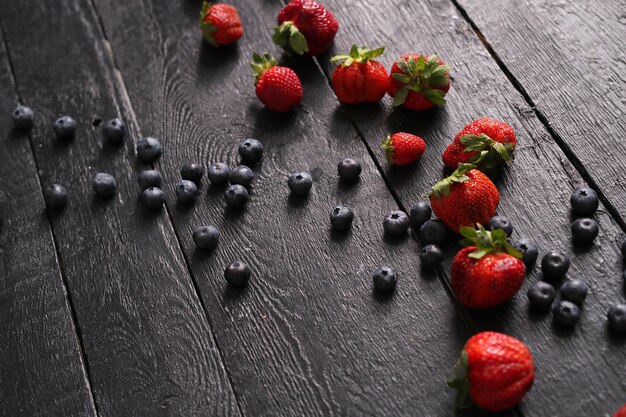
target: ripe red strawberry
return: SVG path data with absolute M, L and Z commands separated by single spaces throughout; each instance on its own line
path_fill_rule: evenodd
M 201 14 L 201 29 L 205 40 L 213 46 L 220 46 L 232 44 L 238 40 L 243 34 L 243 27 L 236 8 L 230 5 L 224 4 L 212 4 L 205 1 L 203 4 Z
M 521 259 L 522 254 L 511 245 L 505 232 L 501 229 L 496 229 L 491 232 L 479 225 L 477 229 L 469 227 L 463 227 L 460 232 L 465 238 L 462 242 L 467 247 L 458 252 L 453 261 L 451 268 L 451 287 L 459 303 L 467 307 L 475 309 L 488 309 L 501 304 L 511 299 L 520 288 L 524 280 L 526 269 Z
M 312 0 L 292 0 L 278 13 L 278 25 L 275 29 L 272 40 L 287 51 L 302 55 L 316 56 L 321 54 L 329 48 L 338 30 L 339 25 L 332 13 L 316 1 Z
M 401 56 L 393 65 L 390 76 L 390 86 L 387 93 L 394 98 L 393 106 L 404 105 L 407 109 L 418 110 L 430 109 L 436 105 L 443 106 L 446 102 L 444 98 L 450 87 L 449 68 L 434 54 L 427 56 L 420 54 L 409 54 Z
M 389 76 L 384 66 L 373 59 L 383 54 L 384 47 L 373 50 L 363 47 L 359 48 L 357 45 L 353 45 L 350 51 L 349 55 L 339 55 L 332 58 L 330 62 L 343 62 L 334 70 L 332 78 L 332 85 L 335 93 L 340 102 L 344 104 L 356 104 L 366 102 L 377 103 L 383 98 L 387 91 L 389 84 Z
M 476 224 L 485 224 L 495 215 L 500 196 L 496 187 L 488 177 L 471 164 L 462 164 L 448 177 L 434 185 L 430 197 L 432 209 L 440 220 L 444 222 L 449 228 L 457 232 L 464 226 L 472 226 Z
M 296 73 L 291 69 L 286 67 L 278 66 L 275 59 L 266 53 L 262 56 L 254 52 L 251 67 L 255 73 L 256 89 L 256 95 L 268 109 L 278 112 L 286 112 L 290 111 L 302 102 L 303 94 L 303 90 L 302 85 Z
M 509 409 L 518 404 L 530 389 L 534 381 L 535 369 L 533 358 L 527 346 L 519 340 L 504 334 L 493 332 L 483 332 L 475 335 L 467 341 L 461 356 L 456 365 L 454 379 L 448 382 L 449 386 L 458 390 L 456 401 L 457 409 L 470 408 L 473 404 L 490 412 L 497 412 Z
M 386 153 L 388 162 L 391 165 L 407 165 L 415 162 L 420 159 L 426 148 L 426 144 L 424 140 L 418 136 L 403 132 L 399 132 L 392 135 L 388 135 L 382 146 Z
M 479 118 L 466 126 L 457 134 L 452 144 L 449 145 L 443 155 L 443 161 L 446 166 L 454 169 L 461 163 L 473 163 L 480 169 L 484 171 L 496 168 L 500 165 L 513 159 L 513 152 L 516 146 L 516 137 L 512 127 L 505 122 L 489 118 Z
M 625 405 L 620 409 L 618 410 L 614 416 L 615 417 L 626 417 L 626 405 Z

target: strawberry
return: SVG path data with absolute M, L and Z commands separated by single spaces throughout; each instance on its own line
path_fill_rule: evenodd
M 388 162 L 391 165 L 407 165 L 415 162 L 420 159 L 426 148 L 426 143 L 422 138 L 408 133 L 398 132 L 392 136 L 388 135 L 382 146 L 386 153 Z
M 513 152 L 516 146 L 516 137 L 512 127 L 505 122 L 489 118 L 479 118 L 466 126 L 457 134 L 452 144 L 449 145 L 443 155 L 443 161 L 446 166 L 454 169 L 461 163 L 474 163 L 480 170 L 487 171 L 496 168 L 500 165 L 513 159 Z
M 459 303 L 467 307 L 475 309 L 488 309 L 501 304 L 511 299 L 517 292 L 523 283 L 526 271 L 525 265 L 521 259 L 522 254 L 511 245 L 505 232 L 501 228 L 490 231 L 479 225 L 477 229 L 469 227 L 463 227 L 460 232 L 465 238 L 461 243 L 468 246 L 458 252 L 453 261 L 451 268 L 451 287 Z
M 535 369 L 533 358 L 527 346 L 517 339 L 504 334 L 493 332 L 481 332 L 471 337 L 466 343 L 460 358 L 455 366 L 455 378 L 447 383 L 457 390 L 456 409 L 470 408 L 473 404 L 483 409 L 492 412 L 504 411 L 513 407 L 519 403 L 530 389 L 534 381 Z
M 434 185 L 430 194 L 431 206 L 437 217 L 451 229 L 457 232 L 464 226 L 472 226 L 476 224 L 486 224 L 495 214 L 500 198 L 498 190 L 490 179 L 472 164 L 462 164 L 448 177 Z
M 301 103 L 303 96 L 303 87 L 296 73 L 291 69 L 286 67 L 278 66 L 276 60 L 267 53 L 262 56 L 254 52 L 251 67 L 255 73 L 256 89 L 256 95 L 268 109 L 278 112 L 288 112 Z
M 450 87 L 449 68 L 434 54 L 427 56 L 420 54 L 408 54 L 400 57 L 392 66 L 390 77 L 390 86 L 388 90 L 389 95 L 394 97 L 393 106 L 404 105 L 407 109 L 420 110 L 430 109 L 436 105 L 443 106 L 446 102 L 444 98 Z
M 619 409 L 613 417 L 626 417 L 626 405 L 625 405 L 620 409 Z
M 278 24 L 275 28 L 272 40 L 286 51 L 300 55 L 318 56 L 329 48 L 338 30 L 339 25 L 333 14 L 315 0 L 291 0 L 278 14 Z
M 220 46 L 232 44 L 238 40 L 243 34 L 243 27 L 236 8 L 230 5 L 224 4 L 212 4 L 205 1 L 202 6 L 200 26 L 205 40 L 213 46 Z
M 357 47 L 357 45 L 353 45 L 348 55 L 339 55 L 332 58 L 330 62 L 343 62 L 334 71 L 332 77 L 332 85 L 335 93 L 340 102 L 344 104 L 356 104 L 366 102 L 377 103 L 383 98 L 387 91 L 389 83 L 389 76 L 384 66 L 373 59 L 384 54 L 384 47 L 373 50 L 363 47 Z

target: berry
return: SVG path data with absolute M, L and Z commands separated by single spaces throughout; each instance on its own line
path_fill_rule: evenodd
M 353 45 L 348 55 L 339 55 L 332 58 L 330 62 L 341 62 L 340 66 L 336 67 L 332 75 L 332 87 L 339 101 L 344 104 L 375 103 L 380 102 L 385 95 L 389 86 L 389 76 L 384 66 L 373 59 L 383 54 L 385 48 L 383 47 L 373 50 L 364 47 L 360 47 Z
M 560 291 L 562 299 L 566 300 L 578 305 L 582 305 L 587 295 L 588 291 L 588 285 L 583 281 L 579 279 L 571 279 L 562 284 Z
M 389 235 L 402 235 L 406 234 L 408 229 L 410 225 L 410 220 L 406 213 L 400 210 L 396 210 L 391 212 L 384 217 L 383 224 L 383 228 L 385 233 Z
M 408 133 L 399 132 L 392 135 L 388 135 L 385 141 L 383 141 L 382 146 L 386 154 L 389 165 L 409 165 L 419 160 L 426 149 L 426 143 L 422 138 Z
M 251 276 L 251 270 L 248 265 L 243 262 L 239 261 L 235 261 L 226 267 L 224 272 L 224 276 L 227 282 L 231 285 L 238 287 L 242 287 L 246 285 L 249 280 Z
M 518 240 L 513 246 L 522 253 L 522 260 L 525 264 L 527 268 L 533 266 L 538 256 L 538 248 L 536 244 L 532 241 L 528 239 L 523 238 Z
M 302 85 L 297 75 L 292 69 L 282 66 L 278 66 L 276 60 L 267 53 L 262 56 L 256 53 L 253 56 L 252 70 L 255 74 L 256 90 L 256 94 L 260 101 L 269 109 L 276 112 L 286 113 L 290 111 L 301 103 L 303 96 L 303 90 Z
M 294 195 L 302 196 L 308 194 L 312 188 L 313 182 L 312 178 L 308 172 L 295 172 L 290 175 L 287 183 L 290 190 Z
M 195 244 L 197 248 L 209 250 L 215 248 L 218 244 L 220 236 L 220 232 L 217 227 L 210 225 L 206 226 L 202 226 L 194 231 L 192 236 Z
M 426 245 L 431 244 L 435 244 L 439 245 L 445 242 L 446 237 L 448 232 L 447 228 L 444 223 L 439 220 L 428 220 L 423 223 L 418 232 L 419 238 L 422 244 Z
M 354 182 L 358 180 L 362 170 L 360 163 L 356 160 L 351 158 L 345 158 L 339 162 L 337 167 L 339 178 L 343 181 L 350 182 Z
M 175 191 L 176 197 L 178 202 L 184 204 L 190 204 L 194 203 L 198 195 L 198 189 L 195 183 L 191 181 L 187 180 L 181 180 L 176 186 Z
M 160 209 L 164 205 L 165 201 L 165 197 L 164 193 L 160 188 L 154 187 L 149 187 L 142 192 L 141 198 L 142 202 L 149 208 L 155 210 Z
M 334 230 L 343 232 L 349 230 L 353 221 L 354 215 L 353 211 L 349 208 L 341 205 L 337 205 L 331 212 L 330 217 L 331 226 L 333 230 Z
M 126 134 L 126 128 L 124 123 L 120 118 L 116 118 L 108 120 L 104 124 L 102 130 L 103 137 L 106 142 L 114 144 L 120 144 L 123 140 Z
M 513 231 L 513 226 L 510 221 L 506 217 L 502 216 L 495 216 L 488 220 L 487 226 L 488 230 L 501 229 L 506 233 L 506 235 L 510 237 Z
M 183 166 L 180 171 L 181 177 L 182 179 L 191 181 L 199 185 L 204 174 L 204 168 L 202 165 L 191 163 L 193 164 L 188 164 Z
M 529 289 L 527 293 L 531 309 L 540 310 L 547 310 L 552 304 L 555 298 L 556 292 L 552 285 L 544 281 L 538 281 L 532 285 Z
M 53 130 L 57 139 L 62 140 L 71 140 L 75 137 L 76 133 L 76 129 L 77 125 L 75 120 L 69 116 L 62 116 L 55 121 L 53 125 Z
M 607 316 L 609 324 L 610 329 L 616 332 L 622 333 L 626 333 L 626 304 L 617 304 L 610 307 L 608 311 Z
M 142 139 L 138 142 L 136 147 L 137 153 L 138 158 L 142 161 L 146 163 L 150 163 L 155 161 L 159 159 L 162 154 L 162 148 L 160 143 L 158 139 L 151 137 L 146 138 Z
M 255 163 L 261 160 L 263 155 L 264 148 L 262 144 L 259 140 L 250 138 L 244 140 L 239 144 L 238 151 L 239 154 L 243 160 L 248 162 Z
M 427 221 L 431 219 L 432 213 L 432 209 L 427 201 L 419 201 L 412 206 L 410 210 L 410 217 L 411 221 L 415 227 L 420 227 Z
M 590 217 L 594 215 L 599 205 L 599 200 L 596 192 L 589 187 L 581 186 L 574 190 L 571 195 L 570 200 L 573 210 L 577 217 Z
M 227 207 L 232 208 L 240 208 L 244 206 L 247 202 L 249 198 L 249 194 L 247 190 L 244 186 L 237 184 L 233 184 L 226 189 L 224 196 Z
M 553 308 L 553 314 L 554 322 L 558 325 L 564 327 L 570 328 L 576 325 L 580 318 L 580 311 L 579 307 L 575 304 L 569 301 L 565 300 L 560 300 Z
M 46 205 L 47 209 L 51 211 L 58 211 L 63 209 L 67 204 L 68 198 L 68 194 L 66 189 L 62 185 L 56 184 L 52 184 L 46 188 L 44 194 L 44 198 Z
M 237 9 L 231 5 L 225 4 L 214 4 L 204 1 L 202 7 L 200 18 L 200 26 L 204 39 L 210 44 L 217 47 L 232 44 L 242 37 L 244 31 Z
M 543 273 L 546 278 L 554 280 L 559 280 L 563 278 L 566 274 L 570 266 L 570 260 L 569 256 L 560 252 L 555 251 L 551 251 L 542 257 L 541 268 Z
M 597 236 L 599 232 L 599 227 L 598 223 L 595 219 L 591 218 L 578 218 L 573 222 L 571 226 L 572 236 L 575 243 L 583 245 L 587 245 L 592 243 Z
M 22 105 L 18 105 L 14 110 L 12 114 L 13 123 L 16 129 L 24 130 L 31 129 L 33 125 L 34 114 L 31 108 Z
M 209 166 L 207 174 L 208 178 L 212 185 L 219 186 L 225 185 L 228 182 L 231 170 L 225 163 L 221 162 L 217 162 Z
M 440 265 L 443 261 L 444 255 L 441 249 L 438 245 L 430 244 L 423 247 L 420 253 L 420 259 L 421 263 L 424 268 L 434 268 Z
M 626 404 L 616 412 L 613 417 L 626 417 Z
M 395 272 L 392 268 L 385 266 L 381 266 L 374 272 L 373 277 L 374 286 L 376 290 L 386 292 L 392 291 L 395 287 L 397 282 L 397 276 Z
M 93 189 L 96 195 L 104 197 L 113 195 L 117 188 L 117 183 L 113 176 L 107 173 L 97 173 L 93 179 L 92 183 Z
M 160 187 L 162 182 L 162 178 L 160 172 L 155 170 L 145 170 L 140 172 L 138 176 L 138 183 L 141 189 L 144 190 L 151 187 Z
M 388 94 L 394 98 L 393 105 L 395 107 L 402 105 L 406 108 L 419 111 L 432 108 L 436 106 L 442 106 L 446 103 L 445 97 L 450 87 L 449 68 L 434 54 L 427 56 L 420 54 L 408 54 L 400 57 L 392 66 Z
M 240 165 L 229 173 L 229 179 L 232 184 L 237 184 L 242 185 L 245 187 L 249 187 L 252 183 L 255 176 L 253 171 L 248 167 L 244 165 Z

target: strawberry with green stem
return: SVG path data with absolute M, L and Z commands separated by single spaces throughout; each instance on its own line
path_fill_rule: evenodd
M 303 94 L 303 87 L 297 75 L 292 69 L 278 65 L 276 60 L 267 53 L 260 55 L 254 52 L 251 67 L 255 75 L 256 89 L 256 95 L 267 108 L 273 111 L 280 112 L 286 112 L 290 111 L 302 102 Z
M 409 165 L 419 160 L 426 149 L 426 144 L 424 140 L 418 136 L 403 132 L 399 132 L 392 135 L 388 135 L 386 139 L 381 145 L 386 154 L 389 165 Z
M 360 47 L 353 45 L 348 55 L 339 55 L 331 58 L 330 62 L 340 62 L 339 66 L 335 68 L 332 77 L 332 86 L 335 93 L 340 102 L 344 104 L 357 104 L 366 102 L 375 103 L 379 102 L 383 98 L 387 91 L 389 84 L 389 76 L 384 66 L 373 59 L 381 56 L 384 52 L 385 48 L 383 47 L 372 50 L 366 47 Z
M 224 4 L 212 4 L 207 1 L 203 2 L 200 18 L 200 24 L 204 39 L 213 46 L 222 46 L 231 44 L 237 41 L 243 34 L 243 27 L 236 8 L 230 5 Z
M 397 107 L 401 105 L 411 110 L 423 110 L 438 106 L 445 105 L 445 96 L 450 87 L 449 67 L 434 54 L 427 56 L 420 54 L 408 54 L 400 57 L 392 66 L 390 78 L 390 86 L 388 90 L 389 95 L 394 97 L 393 105 Z

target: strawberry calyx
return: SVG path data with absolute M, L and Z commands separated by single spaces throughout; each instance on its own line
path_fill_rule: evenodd
M 445 104 L 445 92 L 431 87 L 444 87 L 448 85 L 450 81 L 447 75 L 450 69 L 449 66 L 440 63 L 436 54 L 433 53 L 429 56 L 420 55 L 418 59 L 412 56 L 398 59 L 397 64 L 402 73 L 393 73 L 392 76 L 395 80 L 403 84 L 403 87 L 398 90 L 393 101 L 393 106 L 401 106 L 406 100 L 410 91 L 423 94 L 431 103 L 441 106 Z
M 207 1 L 203 1 L 202 8 L 200 14 L 200 24 L 202 33 L 204 38 L 207 42 L 213 46 L 219 46 L 215 40 L 213 34 L 218 28 L 214 25 L 208 20 L 211 12 L 212 4 Z
M 478 154 L 471 158 L 468 162 L 476 165 L 484 169 L 493 169 L 504 163 L 508 162 L 514 159 L 513 151 L 516 145 L 510 142 L 505 143 L 501 143 L 492 139 L 487 135 L 482 133 L 479 135 L 470 134 L 460 137 L 459 140 L 464 146 L 464 152 L 478 152 Z
M 382 47 L 372 50 L 364 46 L 359 48 L 356 44 L 351 47 L 349 54 L 344 54 L 335 56 L 330 59 L 330 62 L 341 62 L 341 66 L 345 67 L 349 67 L 354 63 L 364 63 L 372 59 L 376 58 L 380 56 L 384 53 L 385 47 Z
M 388 134 L 386 138 L 382 143 L 381 146 L 382 148 L 385 152 L 388 163 L 391 167 L 394 164 L 393 157 L 395 151 L 395 147 L 392 140 L 391 134 Z
M 460 243 L 465 246 L 474 246 L 478 248 L 467 256 L 474 259 L 480 259 L 491 253 L 507 253 L 515 258 L 522 259 L 522 254 L 509 243 L 508 237 L 503 229 L 495 229 L 491 231 L 486 230 L 484 226 L 478 224 L 476 228 L 470 227 L 461 227 L 460 232 L 464 238 Z
M 437 198 L 449 195 L 451 186 L 456 183 L 462 183 L 468 181 L 470 178 L 466 174 L 477 167 L 473 164 L 469 163 L 459 164 L 458 168 L 448 177 L 436 183 L 432 188 L 431 195 Z
M 470 395 L 470 384 L 467 373 L 468 373 L 468 355 L 465 349 L 463 351 L 455 366 L 454 378 L 447 381 L 448 386 L 458 391 L 457 392 L 455 403 L 455 408 L 458 410 L 465 410 L 473 407 L 474 405 Z
M 307 40 L 300 30 L 294 25 L 292 21 L 286 21 L 274 28 L 274 33 L 272 37 L 272 41 L 287 51 L 301 55 L 309 51 Z
M 261 55 L 255 52 L 253 55 L 253 60 L 250 66 L 254 73 L 255 81 L 255 85 L 261 77 L 268 69 L 278 65 L 277 60 L 267 52 Z

